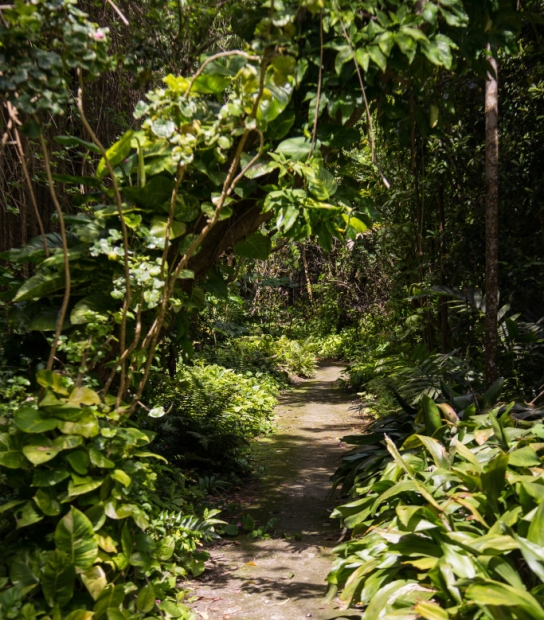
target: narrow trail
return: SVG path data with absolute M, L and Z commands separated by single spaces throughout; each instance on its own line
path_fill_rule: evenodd
M 333 603 L 327 604 L 323 600 L 326 588 L 325 578 L 331 566 L 331 549 L 338 543 L 338 521 L 328 519 L 337 498 L 328 496 L 331 486 L 330 477 L 345 449 L 338 439 L 360 425 L 360 420 L 349 409 L 350 397 L 339 388 L 336 382 L 342 369 L 339 364 L 319 368 L 316 377 L 283 394 L 276 412 L 278 429 L 277 435 L 254 443 L 253 452 L 258 466 L 265 468 L 261 479 L 242 492 L 253 500 L 248 511 L 261 526 L 271 518 L 276 518 L 275 535 L 269 540 L 248 540 L 244 533 L 232 541 L 212 548 L 208 570 L 203 577 L 191 584 L 192 594 L 198 598 L 192 607 L 200 620 L 294 620 L 310 617 L 316 620 L 350 617 Z

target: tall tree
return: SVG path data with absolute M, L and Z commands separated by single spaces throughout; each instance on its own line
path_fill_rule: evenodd
M 498 343 L 497 318 L 499 301 L 498 260 L 498 249 L 499 239 L 498 234 L 499 170 L 498 95 L 498 65 L 490 45 L 488 45 L 489 65 L 485 89 L 486 145 L 486 304 L 485 327 L 485 375 L 487 384 L 495 381 L 498 377 L 497 357 Z

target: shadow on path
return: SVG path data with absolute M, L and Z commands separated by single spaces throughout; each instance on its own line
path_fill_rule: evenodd
M 203 620 L 293 620 L 309 617 L 320 620 L 360 617 L 340 610 L 322 600 L 326 589 L 325 579 L 331 565 L 331 548 L 335 546 L 339 535 L 337 521 L 329 521 L 329 514 L 339 498 L 330 496 L 330 477 L 345 449 L 339 439 L 362 422 L 349 410 L 350 396 L 339 389 L 336 382 L 342 369 L 339 364 L 320 368 L 315 379 L 306 381 L 282 395 L 277 411 L 278 433 L 253 444 L 253 452 L 256 463 L 265 470 L 262 478 L 242 492 L 253 499 L 249 512 L 260 525 L 273 517 L 277 519 L 274 538 L 267 540 L 249 540 L 241 534 L 234 541 L 212 549 L 209 569 L 200 580 L 191 584 L 198 599 L 193 607 Z

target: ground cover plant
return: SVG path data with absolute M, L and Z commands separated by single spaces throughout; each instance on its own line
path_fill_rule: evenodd
M 512 404 L 497 405 L 499 384 L 478 398 L 469 394 L 462 411 L 447 402 L 437 403 L 425 395 L 418 410 L 410 410 L 373 424 L 366 435 L 343 438 L 357 447 L 345 459 L 335 478 L 351 496 L 351 501 L 337 508 L 334 514 L 351 533 L 351 539 L 334 549 L 338 557 L 328 579 L 333 592 L 340 588 L 340 597 L 346 604 L 359 603 L 366 607 L 362 619 L 383 617 L 422 618 L 537 618 L 542 616 L 542 563 L 544 559 L 542 485 L 542 442 L 544 427 L 539 419 L 532 422 L 517 419 Z

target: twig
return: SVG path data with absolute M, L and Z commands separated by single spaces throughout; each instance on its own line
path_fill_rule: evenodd
M 71 288 L 71 283 L 68 245 L 65 224 L 62 210 L 55 190 L 46 143 L 42 132 L 40 132 L 39 140 L 44 160 L 45 170 L 48 182 L 50 194 L 58 216 L 64 256 L 65 282 L 65 290 L 61 307 L 59 311 L 54 338 L 50 351 L 46 368 L 50 371 L 52 370 L 58 345 L 66 314 L 70 298 Z M 34 120 L 39 123 L 39 121 L 34 114 Z
M 390 184 L 384 175 L 378 163 L 375 152 L 374 135 L 372 119 L 369 104 L 360 69 L 356 59 L 351 39 L 346 29 L 339 10 L 337 6 L 336 7 L 339 15 L 339 19 L 343 32 L 345 38 L 350 48 L 353 58 L 353 60 L 364 101 L 368 124 L 368 136 L 371 153 L 372 161 L 378 171 L 382 181 L 387 189 L 390 189 Z
M 118 15 L 123 23 L 127 26 L 129 26 L 129 22 L 128 20 L 122 12 L 113 1 L 114 0 L 106 0 Z
M 308 157 L 310 159 L 316 143 L 319 111 L 322 85 L 323 54 L 324 53 L 323 30 L 323 11 L 321 8 L 320 15 L 320 58 L 318 80 L 318 87 L 316 97 L 315 113 L 312 137 L 312 141 Z
M 123 214 L 122 200 L 121 196 L 113 168 L 107 154 L 106 150 L 92 129 L 85 115 L 83 104 L 83 80 L 81 71 L 79 68 L 77 72 L 79 84 L 76 100 L 76 104 L 83 124 L 86 130 L 94 143 L 100 150 L 105 162 L 112 182 L 122 232 L 123 244 L 125 281 L 126 293 L 123 308 L 120 332 L 120 351 L 124 352 L 126 345 L 126 328 L 128 309 L 130 305 L 131 298 L 130 271 L 128 260 L 129 255 L 128 232 L 125 220 Z M 124 385 L 124 379 L 126 371 L 125 360 L 121 360 L 121 385 Z M 121 395 L 118 393 L 117 407 L 120 405 Z
M 39 211 L 33 186 L 29 172 L 25 160 L 25 156 L 17 126 L 17 110 L 8 101 L 7 103 L 8 113 L 14 124 L 13 129 L 13 133 L 15 137 L 15 143 L 25 179 L 28 189 L 42 239 L 46 258 L 49 257 L 49 250 L 43 222 Z

